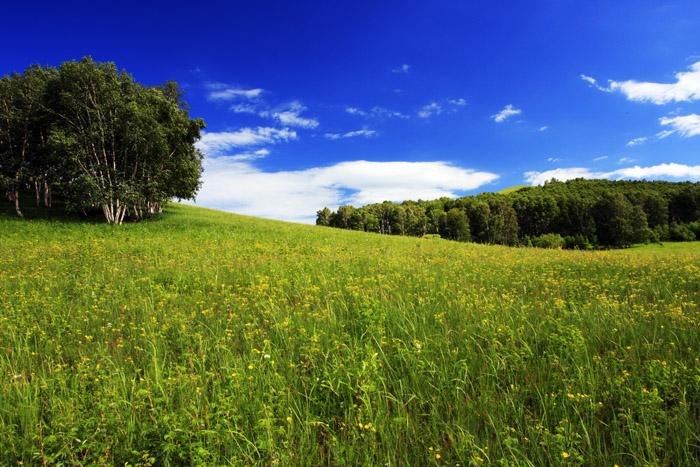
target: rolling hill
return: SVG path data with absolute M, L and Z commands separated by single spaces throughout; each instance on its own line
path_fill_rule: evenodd
M 700 365 L 697 358 L 700 334 L 700 250 L 698 242 L 610 251 L 570 251 L 515 248 L 381 235 L 266 220 L 173 204 L 153 220 L 117 226 L 49 219 L 21 220 L 0 214 L 0 452 L 1 464 L 138 465 L 409 465 L 566 464 L 609 465 L 655 464 L 690 465 L 699 463 Z

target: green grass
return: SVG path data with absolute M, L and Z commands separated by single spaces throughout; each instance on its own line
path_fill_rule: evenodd
M 519 190 L 525 188 L 530 187 L 529 185 L 525 185 L 523 186 L 515 186 L 504 189 L 497 192 L 499 194 L 507 194 L 518 191 Z
M 117 227 L 42 219 L 23 221 L 0 215 L 0 465 L 443 465 L 698 465 L 700 461 L 700 364 L 698 357 L 700 330 L 700 243 L 691 243 L 595 252 L 520 249 L 386 236 L 270 221 L 171 204 L 162 215 L 150 221 Z

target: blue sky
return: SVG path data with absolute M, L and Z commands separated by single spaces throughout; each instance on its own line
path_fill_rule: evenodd
M 206 153 L 204 183 L 195 204 L 244 214 L 300 222 L 314 222 L 316 209 L 341 205 L 469 195 L 557 178 L 562 180 L 574 177 L 630 179 L 700 180 L 700 2 L 696 1 L 415 1 L 289 2 L 257 1 L 217 2 L 14 2 L 3 6 L 5 45 L 0 51 L 1 74 L 23 70 L 31 63 L 55 65 L 90 54 L 97 61 L 112 61 L 148 86 L 175 79 L 185 91 L 194 116 L 203 118 L 208 125 L 198 146 Z

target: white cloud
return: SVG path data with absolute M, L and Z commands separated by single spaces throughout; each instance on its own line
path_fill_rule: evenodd
M 377 106 L 376 106 L 371 109 L 370 114 L 371 117 L 376 118 L 381 120 L 391 118 L 399 118 L 406 119 L 410 118 L 409 116 L 396 111 L 391 110 Z
M 371 110 L 367 111 L 358 108 L 352 107 L 348 107 L 344 110 L 350 114 L 374 119 L 383 120 L 391 118 L 399 118 L 406 119 L 410 118 L 409 116 L 396 111 L 391 110 L 378 106 L 374 106 Z
M 349 138 L 357 136 L 361 136 L 370 137 L 376 134 L 376 130 L 370 130 L 362 129 L 364 130 L 359 130 L 348 132 L 344 134 L 332 133 L 326 133 L 324 136 L 329 139 L 336 140 L 342 138 Z
M 561 168 L 543 172 L 531 171 L 525 173 L 525 180 L 533 185 L 539 185 L 554 178 L 560 181 L 564 181 L 577 178 L 596 179 L 650 179 L 671 178 L 687 180 L 700 180 L 700 165 L 696 166 L 691 166 L 673 163 L 668 164 L 664 163 L 659 165 L 647 167 L 641 167 L 637 166 L 624 168 L 609 172 L 593 171 L 587 168 Z
M 269 150 L 263 148 L 259 150 L 252 152 L 243 153 L 230 156 L 225 156 L 230 158 L 230 160 L 235 161 L 250 161 L 258 159 L 263 158 L 270 154 Z
M 676 82 L 669 84 L 665 83 L 643 82 L 639 82 L 634 80 L 620 81 L 616 81 L 610 80 L 607 89 L 596 84 L 596 80 L 585 75 L 581 75 L 581 78 L 585 80 L 598 89 L 608 92 L 620 92 L 626 96 L 628 100 L 639 102 L 648 102 L 660 105 L 672 102 L 686 102 L 700 99 L 700 61 L 690 66 L 690 71 L 676 73 Z
M 304 128 L 309 129 L 315 128 L 319 126 L 319 122 L 315 119 L 304 118 L 300 117 L 296 113 L 289 111 L 284 112 L 274 113 L 273 116 L 279 120 L 282 124 Z
M 514 109 L 512 104 L 508 104 L 501 111 L 496 114 L 491 116 L 498 124 L 502 122 L 511 116 L 520 114 L 522 112 L 521 109 Z
M 424 106 L 423 106 L 421 110 L 417 113 L 420 118 L 428 118 L 434 115 L 438 115 L 442 113 L 442 108 L 437 102 L 433 102 L 429 104 Z
M 241 103 L 231 106 L 230 110 L 231 110 L 235 113 L 245 113 L 255 114 L 259 113 L 255 106 L 251 105 L 247 103 Z
M 460 99 L 452 99 L 448 100 L 448 103 L 453 105 L 460 106 L 466 106 L 467 104 L 466 100 L 462 98 L 458 98 Z
M 252 99 L 258 97 L 263 93 L 263 89 L 258 88 L 254 89 L 245 89 L 230 88 L 210 92 L 208 99 L 211 100 L 231 100 L 239 98 Z
M 552 162 L 552 163 L 561 161 L 561 159 L 559 158 L 555 158 L 551 157 L 547 159 L 548 162 Z
M 363 111 L 360 109 L 352 107 L 348 107 L 344 110 L 348 113 L 354 115 L 366 116 L 368 114 L 364 111 Z
M 663 177 L 668 177 L 680 179 L 695 180 L 700 179 L 700 165 L 696 166 L 691 166 L 673 163 L 668 164 L 664 163 L 659 165 L 648 167 L 641 167 L 637 166 L 633 167 L 620 169 L 613 172 L 611 177 L 605 177 L 620 179 L 626 178 L 641 179 L 653 179 Z
M 646 137 L 639 137 L 630 141 L 625 145 L 629 147 L 630 147 L 642 144 L 648 140 L 648 138 Z
M 596 81 L 595 79 L 586 75 L 582 74 L 579 76 L 584 80 L 588 82 L 589 82 L 589 84 L 593 86 L 597 86 Z
M 593 161 L 597 161 L 604 160 L 608 158 L 608 156 L 602 156 L 600 157 L 594 158 Z
M 680 116 L 672 118 L 667 117 L 663 117 L 659 120 L 662 126 L 670 126 L 673 130 L 665 130 L 657 135 L 661 138 L 665 137 L 673 133 L 678 132 L 683 137 L 700 136 L 700 115 L 695 114 L 691 114 L 686 116 Z
M 399 68 L 392 69 L 392 72 L 395 73 L 409 73 L 410 65 L 406 64 L 404 64 Z
M 592 176 L 588 168 L 559 168 L 557 169 L 549 170 L 544 172 L 530 171 L 525 173 L 525 180 L 533 185 L 541 185 L 546 181 L 548 181 L 554 178 L 560 181 L 564 181 L 577 178 L 597 178 Z
M 300 117 L 300 113 L 308 109 L 297 101 L 293 101 L 284 108 L 284 110 L 280 110 L 272 113 L 272 117 L 276 119 L 284 125 L 294 126 L 306 129 L 313 129 L 318 127 L 320 123 L 316 119 Z
M 307 223 L 314 223 L 316 211 L 326 206 L 335 210 L 341 204 L 363 205 L 388 200 L 398 202 L 408 199 L 434 199 L 445 196 L 458 197 L 457 191 L 474 190 L 499 178 L 496 174 L 465 169 L 442 162 L 384 162 L 352 161 L 339 163 L 328 167 L 321 167 L 298 171 L 263 172 L 247 162 L 230 157 L 204 159 L 203 185 L 197 197 L 197 205 L 248 215 Z
M 278 129 L 269 127 L 259 127 L 255 128 L 245 128 L 232 132 L 202 132 L 202 138 L 194 145 L 208 156 L 212 157 L 220 155 L 233 148 L 240 147 L 274 143 L 296 139 L 297 135 L 295 131 L 286 128 L 282 129 Z
M 547 126 L 543 126 L 541 127 L 540 127 L 539 131 L 541 132 L 547 130 L 548 128 Z

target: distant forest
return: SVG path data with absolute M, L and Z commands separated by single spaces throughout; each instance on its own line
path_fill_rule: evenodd
M 98 63 L 85 56 L 81 61 L 64 62 L 57 68 L 32 65 L 23 72 L 3 76 L 0 80 L 0 189 L 4 191 L 19 218 L 23 216 L 19 196 L 33 190 L 37 206 L 52 207 L 57 194 L 66 210 L 86 213 L 99 212 L 110 224 L 121 224 L 124 219 L 137 220 L 150 213 L 159 212 L 167 201 L 173 198 L 191 199 L 201 186 L 202 154 L 193 146 L 205 125 L 202 119 L 191 119 L 182 92 L 174 81 L 151 87 L 140 84 L 124 71 L 118 71 L 114 63 Z
M 553 180 L 541 186 L 527 187 L 505 194 L 487 193 L 455 199 L 445 198 L 429 201 L 408 201 L 398 204 L 387 201 L 358 208 L 349 205 L 341 206 L 334 212 L 327 208 L 317 211 L 317 225 L 394 235 L 423 236 L 430 235 L 458 241 L 517 246 L 581 249 L 628 247 L 635 243 L 669 241 L 689 241 L 700 239 L 700 183 L 652 181 L 620 181 L 576 179 L 565 182 Z

